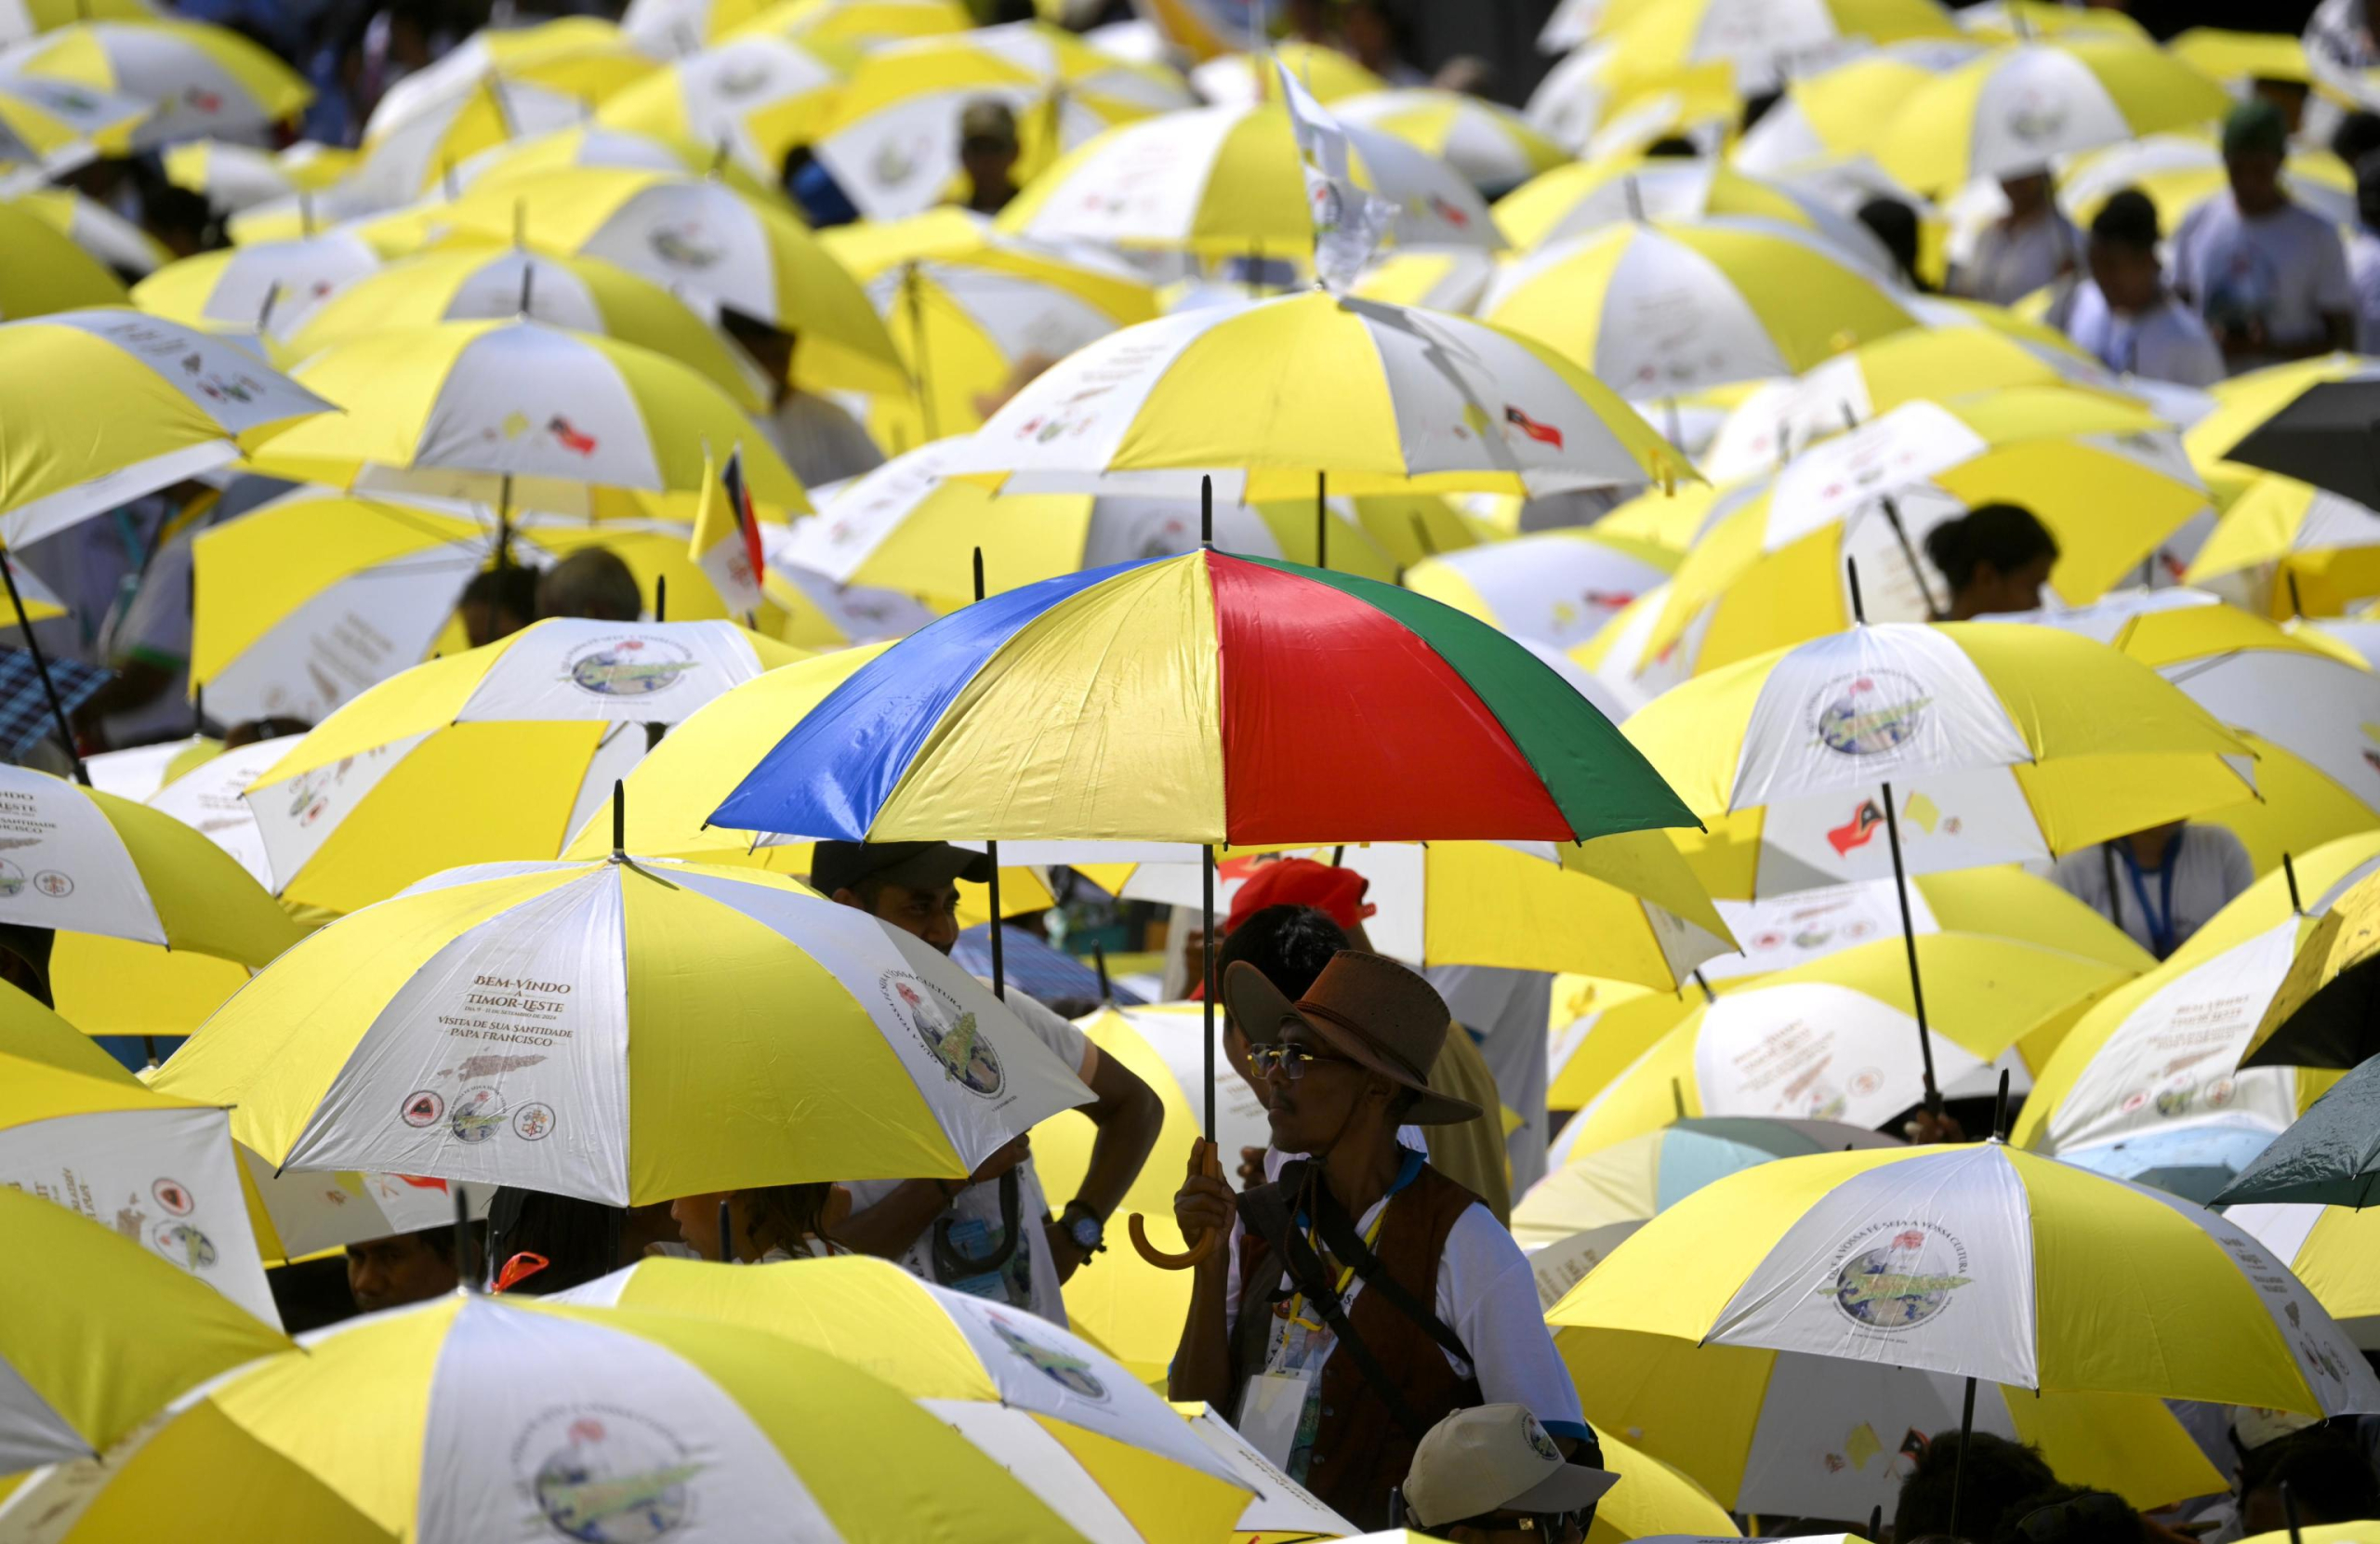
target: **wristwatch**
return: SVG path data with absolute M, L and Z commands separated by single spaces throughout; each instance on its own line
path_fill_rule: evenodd
M 1068 1203 L 1061 1214 L 1060 1221 L 1064 1233 L 1087 1257 L 1104 1250 L 1104 1221 L 1091 1208 L 1079 1201 Z

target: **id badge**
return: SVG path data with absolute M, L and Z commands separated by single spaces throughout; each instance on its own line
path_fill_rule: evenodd
M 1245 1389 L 1236 1426 L 1240 1434 L 1277 1468 L 1288 1471 L 1313 1377 L 1311 1369 L 1292 1372 L 1270 1372 L 1251 1379 Z
M 965 1219 L 954 1222 L 949 1231 L 949 1240 L 955 1250 L 963 1257 L 979 1257 L 992 1253 L 992 1228 L 983 1219 Z M 940 1285 L 954 1290 L 998 1302 L 1006 1302 L 1009 1297 L 1004 1277 L 999 1269 L 996 1268 L 980 1273 L 944 1281 Z

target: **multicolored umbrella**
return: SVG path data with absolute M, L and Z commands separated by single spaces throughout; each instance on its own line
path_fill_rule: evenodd
M 901 838 L 1169 841 L 1202 844 L 1505 838 L 1565 841 L 1689 821 L 1684 807 L 1601 715 L 1537 657 L 1473 617 L 1374 581 L 1208 550 L 1049 579 L 940 619 L 862 667 L 769 753 L 710 818 L 730 828 L 856 840 Z M 1371 773 L 1357 783 L 1305 777 L 1291 741 L 1361 747 Z M 1398 705 L 1394 727 L 1376 716 L 1385 702 Z

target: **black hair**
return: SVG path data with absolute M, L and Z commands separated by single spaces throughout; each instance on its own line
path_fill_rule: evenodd
M 2126 187 L 2110 195 L 2092 221 L 2090 233 L 2093 240 L 2142 252 L 2153 252 L 2161 237 L 2157 210 L 2151 199 L 2136 187 Z
M 515 1291 L 536 1295 L 557 1292 L 592 1281 L 616 1268 L 620 1226 L 618 1208 L 591 1201 L 506 1185 L 496 1190 L 489 1206 L 490 1257 L 497 1272 L 517 1254 L 526 1251 L 545 1258 L 547 1266 L 521 1282 Z
M 1920 283 L 1915 271 L 1920 244 L 1920 222 L 1914 208 L 1900 200 L 1880 195 L 1865 201 L 1858 210 L 1855 218 L 1877 238 L 1893 258 L 1903 283 L 1917 288 Z
M 471 579 L 461 594 L 458 604 L 481 603 L 516 617 L 525 623 L 536 617 L 537 575 L 535 572 L 511 562 L 480 573 Z
M 2334 133 L 2330 148 L 2339 159 L 2351 166 L 2358 165 L 2364 156 L 2380 150 L 2380 116 L 2367 112 L 2358 112 L 2347 114 Z
M 1648 161 L 1658 159 L 1692 159 L 1700 157 L 1701 150 L 1692 139 L 1683 136 L 1672 135 L 1657 139 L 1644 149 L 1643 158 Z
M 1218 982 L 1233 963 L 1244 960 L 1253 965 L 1292 1002 L 1303 996 L 1333 957 L 1349 946 L 1347 935 L 1327 914 L 1316 908 L 1281 904 L 1257 911 L 1224 938 L 1218 951 L 1216 971 Z
M 536 615 L 539 617 L 578 617 L 617 622 L 634 622 L 641 615 L 643 601 L 633 570 L 615 553 L 604 547 L 585 547 L 557 563 L 538 579 L 536 589 Z
M 1974 508 L 1964 516 L 1936 526 L 1924 538 L 1925 555 L 1949 580 L 1955 593 L 1970 586 L 1979 566 L 1988 562 L 1998 574 L 2010 574 L 2045 557 L 2055 561 L 2060 551 L 2055 538 L 2030 509 L 2011 503 L 1990 503 Z
M 2253 1449 L 2243 1459 L 2240 1495 L 2261 1489 L 2278 1490 L 2284 1483 L 2307 1524 L 2347 1522 L 2380 1515 L 2380 1484 L 2376 1484 L 2369 1458 L 2349 1432 L 2334 1427 L 2309 1428 Z
M 2020 1499 L 2003 1511 L 1998 1527 L 1987 1539 L 1985 1544 L 2136 1544 L 2141 1536 L 2139 1514 L 2119 1496 L 2101 1490 L 2060 1485 Z
M 1925 1441 L 1914 1456 L 1914 1463 L 1902 1483 L 1894 1515 L 1894 1537 L 1913 1539 L 1927 1534 L 1953 1534 L 1964 1539 L 1994 1540 L 2014 1507 L 2056 1486 L 2056 1477 L 2034 1448 L 1988 1432 L 1973 1432 L 1964 1439 L 1965 1462 L 1963 1475 L 1959 1472 L 1962 1440 L 1957 1431 L 1945 1431 Z M 1960 1528 L 1952 1528 L 1950 1514 L 1953 1488 L 1959 1493 Z

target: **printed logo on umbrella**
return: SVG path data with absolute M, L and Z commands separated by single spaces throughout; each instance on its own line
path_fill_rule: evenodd
M 724 246 L 705 239 L 700 221 L 686 220 L 655 225 L 648 231 L 646 239 L 649 249 L 662 260 L 675 266 L 702 270 L 713 266 L 726 255 Z
M 1507 402 L 1504 406 L 1505 422 L 1518 429 L 1530 441 L 1549 444 L 1558 450 L 1564 448 L 1564 436 L 1558 428 L 1532 417 L 1518 406 Z
M 1913 678 L 1897 671 L 1879 670 L 1837 679 L 1814 694 L 1818 706 L 1814 725 L 1817 743 L 1839 754 L 1859 757 L 1894 752 L 1915 736 L 1924 724 L 1933 699 Z
M 943 1070 L 947 1079 L 985 1099 L 997 1096 L 1004 1085 L 1004 1075 L 996 1050 L 982 1035 L 976 1013 L 962 1010 L 954 998 L 913 973 L 891 970 L 879 977 L 882 994 L 896 1021 L 910 1030 Z
M 2003 121 L 2010 134 L 2026 144 L 2038 144 L 2052 139 L 2063 129 L 2069 117 L 2067 106 L 2034 86 L 2022 92 Z
M 547 1521 L 562 1536 L 589 1544 L 650 1544 L 675 1532 L 693 1516 L 694 1499 L 689 1483 L 703 1470 L 675 1435 L 652 1420 L 609 1405 L 567 1408 L 542 1416 L 524 1431 L 512 1450 L 517 1468 L 527 1452 L 543 1453 L 529 1479 L 529 1488 Z
M 1953 1291 L 1971 1283 L 1966 1248 L 1952 1234 L 1931 1222 L 1902 1221 L 1874 1224 L 1853 1237 L 1843 1248 L 1828 1279 L 1815 1289 L 1815 1295 L 1830 1297 L 1845 1318 L 1865 1328 L 1890 1331 L 1913 1328 L 1937 1316 L 1950 1303 Z
M 644 697 L 667 691 L 698 665 L 688 649 L 669 640 L 630 635 L 594 640 L 566 657 L 564 677 L 575 687 L 592 695 L 617 697 Z
M 1009 1320 L 997 1313 L 985 1314 L 997 1335 L 1012 1353 L 1072 1393 L 1104 1403 L 1108 1397 L 1104 1383 L 1090 1371 L 1091 1364 L 1068 1353 L 1037 1343 L 1011 1327 Z

